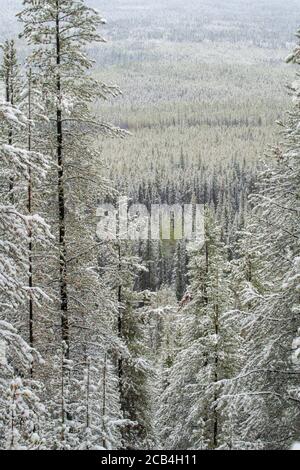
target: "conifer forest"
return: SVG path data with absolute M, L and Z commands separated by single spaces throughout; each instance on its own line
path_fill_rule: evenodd
M 37 0 L 0 0 L 0 450 L 90 450 L 105 451 L 300 450 L 300 0 Z

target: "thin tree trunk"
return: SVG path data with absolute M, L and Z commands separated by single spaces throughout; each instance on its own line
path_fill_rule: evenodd
M 206 305 L 207 306 L 209 301 L 208 297 L 207 286 L 207 279 L 209 271 L 209 245 L 207 240 L 206 239 L 205 246 L 205 276 L 203 284 L 203 299 L 204 305 Z M 204 363 L 204 367 L 207 367 L 208 365 L 208 356 L 206 352 L 205 354 Z
M 203 297 L 205 305 L 208 305 L 208 301 L 209 301 L 208 297 L 207 286 L 207 278 L 209 271 L 209 245 L 208 240 L 206 240 L 205 245 L 205 271 L 206 277 L 204 281 L 203 291 Z
M 103 448 L 106 449 L 106 440 L 105 436 L 106 432 L 106 421 L 105 423 L 106 417 L 106 391 L 107 383 L 106 385 L 107 375 L 107 354 L 105 354 L 104 358 L 103 377 L 103 397 L 102 416 L 102 426 L 103 438 L 102 445 L 103 443 Z
M 88 430 L 90 429 L 91 425 L 90 403 L 90 379 L 91 367 L 91 363 L 90 358 L 87 358 L 87 375 L 86 394 L 86 431 L 87 431 L 86 435 L 88 438 Z M 89 445 L 87 441 L 86 450 L 89 450 Z
M 219 297 L 218 292 L 217 297 L 215 301 L 214 312 L 214 331 L 216 338 L 215 356 L 214 365 L 214 397 L 213 414 L 214 418 L 213 441 L 213 448 L 216 449 L 218 448 L 219 426 L 219 416 L 217 406 L 217 401 L 219 397 L 217 386 L 219 379 L 219 343 L 218 339 L 219 333 Z M 219 290 L 219 274 L 217 271 L 216 275 L 217 293 Z
M 122 352 L 118 360 L 118 380 L 120 400 L 120 408 L 124 418 L 126 418 L 125 414 L 126 410 L 126 406 L 125 402 L 123 382 L 124 378 L 124 364 Z M 120 278 L 118 289 L 118 336 L 122 341 L 123 337 L 123 317 L 122 294 L 122 284 Z M 118 253 L 119 263 L 118 267 L 119 271 L 119 276 L 121 276 L 121 272 L 122 268 L 121 261 L 122 252 L 121 251 L 121 240 L 119 240 L 118 249 Z M 127 439 L 125 437 L 126 433 L 126 428 L 122 427 L 122 430 L 121 430 L 124 441 Z M 124 445 L 122 444 L 121 448 L 124 448 Z
M 34 323 L 33 312 L 33 299 L 32 294 L 33 282 L 32 249 L 33 251 L 32 236 L 32 229 L 30 224 L 28 231 L 29 245 L 28 247 L 29 253 L 28 259 L 29 263 L 29 329 L 29 343 L 32 348 L 34 347 L 34 340 L 33 327 Z M 31 104 L 32 106 L 31 99 L 32 73 L 30 68 L 28 78 L 28 151 L 30 152 L 32 149 L 32 132 L 31 119 L 32 115 Z M 32 171 L 29 165 L 28 172 L 28 214 L 31 215 L 32 213 Z M 32 368 L 31 370 L 31 376 L 32 374 Z
M 122 286 L 121 283 L 118 287 L 118 335 L 121 340 L 123 335 L 122 328 L 122 318 L 123 314 L 122 307 L 121 301 L 122 303 Z M 123 359 L 121 356 L 118 361 L 118 370 L 119 386 L 121 402 L 121 406 L 122 406 L 123 400 L 122 401 L 123 393 L 123 388 L 122 384 L 123 380 Z M 121 270 L 121 241 L 119 240 L 118 250 L 119 264 L 119 274 Z
M 63 443 L 65 440 L 65 423 L 66 419 L 65 400 L 65 353 L 63 348 L 62 352 L 61 365 L 61 442 Z
M 57 152 L 58 174 L 58 197 L 59 219 L 59 244 L 60 252 L 59 256 L 60 260 L 60 281 L 61 325 L 62 339 L 65 344 L 65 358 L 69 360 L 69 330 L 68 307 L 67 274 L 66 249 L 66 245 L 65 236 L 66 232 L 65 225 L 65 205 L 64 182 L 63 142 L 62 116 L 61 103 L 61 78 L 60 74 L 61 56 L 61 52 L 59 6 L 59 0 L 56 0 L 56 6 L 57 10 L 56 19 L 56 47 L 57 81 L 57 100 L 58 104 L 56 113 L 57 135 Z
M 13 387 L 12 396 L 11 404 L 12 402 L 11 417 L 11 432 L 10 445 L 10 449 L 14 449 L 15 445 L 15 412 L 16 406 L 15 408 L 16 398 L 16 386 L 14 383 Z

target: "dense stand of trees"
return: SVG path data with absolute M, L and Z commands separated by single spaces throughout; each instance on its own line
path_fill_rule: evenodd
M 287 449 L 300 437 L 299 322 L 300 237 L 299 210 L 300 167 L 299 163 L 300 87 L 296 81 L 290 89 L 293 96 L 292 108 L 281 123 L 280 143 L 271 149 L 259 165 L 248 165 L 246 155 L 214 163 L 205 161 L 202 155 L 189 161 L 189 151 L 194 141 L 183 143 L 179 153 L 173 156 L 171 145 L 152 147 L 153 164 L 168 153 L 168 164 L 143 173 L 143 152 L 134 167 L 116 161 L 115 155 L 102 168 L 102 155 L 96 144 L 106 136 L 114 139 L 111 149 L 122 148 L 121 141 L 135 127 L 129 121 L 121 128 L 99 119 L 95 104 L 121 95 L 120 88 L 96 80 L 91 73 L 92 62 L 84 50 L 93 43 L 104 41 L 97 29 L 106 21 L 82 0 L 25 0 L 19 16 L 30 52 L 25 64 L 19 65 L 15 42 L 10 39 L 4 43 L 0 72 L 4 93 L 0 108 L 0 449 L 7 449 L 215 449 Z M 205 232 L 203 245 L 173 240 L 124 240 L 119 230 L 113 240 L 103 241 L 96 234 L 96 209 L 99 202 L 115 202 L 120 194 L 149 207 L 154 203 L 205 204 Z M 212 133 L 215 125 L 228 129 L 242 128 L 249 138 L 253 126 L 260 128 L 263 120 L 241 115 L 217 119 L 199 118 L 195 109 L 183 119 L 193 137 L 198 126 L 204 126 Z M 152 132 L 170 127 L 174 133 L 181 123 L 177 115 L 171 123 L 169 115 L 155 122 L 147 117 L 138 123 Z M 288 62 L 300 65 L 299 45 L 288 58 Z

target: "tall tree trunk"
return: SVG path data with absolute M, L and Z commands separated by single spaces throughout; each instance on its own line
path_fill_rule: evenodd
M 107 377 L 107 355 L 106 353 L 104 357 L 103 376 L 103 395 L 102 414 L 102 425 L 103 439 L 102 444 L 104 449 L 106 449 L 106 408 L 107 406 L 106 399 L 107 383 L 106 385 Z
M 91 419 L 90 400 L 90 395 L 91 389 L 90 391 L 91 371 L 91 362 L 90 358 L 87 358 L 87 373 L 86 394 L 86 436 L 88 439 L 88 431 L 90 430 L 91 426 Z M 86 446 L 86 450 L 89 450 L 89 444 L 87 440 Z
M 29 343 L 31 347 L 34 347 L 34 338 L 33 327 L 34 323 L 33 312 L 33 299 L 32 294 L 33 282 L 32 249 L 33 251 L 32 236 L 32 229 L 30 224 L 28 231 L 28 237 L 29 241 L 28 250 L 29 276 L 28 284 L 29 286 Z M 31 107 L 32 105 L 31 101 L 32 73 L 30 68 L 28 76 L 28 151 L 30 152 L 32 149 L 32 124 L 31 126 L 32 111 Z M 28 200 L 27 204 L 28 214 L 31 215 L 32 213 L 32 170 L 29 165 L 28 172 Z M 32 375 L 32 369 L 31 372 Z
M 219 379 L 218 369 L 219 367 L 219 359 L 218 342 L 215 349 L 214 377 L 215 387 L 214 394 L 213 417 L 214 415 L 213 444 L 213 449 L 217 449 L 218 445 L 219 423 L 219 419 L 217 406 L 218 395 L 217 386 Z M 215 313 L 214 324 L 215 334 L 217 338 L 219 334 L 219 306 L 217 303 L 215 306 Z
M 121 241 L 119 238 L 118 251 L 118 258 L 119 262 L 118 267 L 120 279 L 118 289 L 118 336 L 121 341 L 124 340 L 123 333 L 123 307 L 122 303 L 123 291 L 122 293 L 123 288 L 121 278 L 122 264 L 121 262 L 122 258 Z M 124 418 L 127 418 L 126 413 L 126 405 L 125 401 L 123 381 L 124 381 L 124 362 L 122 352 L 118 360 L 118 379 L 120 402 L 120 408 Z M 121 449 L 125 448 L 124 447 L 124 443 L 126 440 L 126 434 L 128 428 L 126 424 L 125 428 L 124 425 L 121 430 L 122 436 L 123 437 L 122 442 Z
M 122 319 L 123 315 L 122 306 L 121 301 L 122 303 L 122 287 L 121 282 L 118 288 L 118 335 L 121 340 L 123 336 L 122 327 Z M 118 371 L 119 387 L 121 404 L 121 408 L 122 410 L 123 398 L 123 360 L 122 356 L 121 356 L 118 361 Z M 121 242 L 119 239 L 118 251 L 119 265 L 118 267 L 119 271 L 119 276 L 121 272 Z
M 57 103 L 58 103 L 56 112 L 57 136 L 57 152 L 58 174 L 58 197 L 59 219 L 59 242 L 60 278 L 60 291 L 61 325 L 62 339 L 64 343 L 65 358 L 69 360 L 69 330 L 68 307 L 67 274 L 66 248 L 65 233 L 66 235 L 65 210 L 64 175 L 63 146 L 62 112 L 61 105 L 61 91 L 62 93 L 61 84 L 60 66 L 61 64 L 61 47 L 59 7 L 59 0 L 56 0 L 56 6 L 57 10 L 56 19 L 56 54 L 57 76 Z
M 208 305 L 209 299 L 208 300 L 207 283 L 207 279 L 209 271 L 209 244 L 208 240 L 206 240 L 205 245 L 205 276 L 203 288 L 203 298 L 205 305 Z
M 214 393 L 213 416 L 214 423 L 213 436 L 213 448 L 217 450 L 219 442 L 219 417 L 217 401 L 219 397 L 217 386 L 219 379 L 219 339 L 218 341 L 219 333 L 219 288 L 220 290 L 219 281 L 219 273 L 217 270 L 216 276 L 217 294 L 217 298 L 215 299 L 214 312 L 214 331 L 216 338 L 216 342 L 214 364 Z

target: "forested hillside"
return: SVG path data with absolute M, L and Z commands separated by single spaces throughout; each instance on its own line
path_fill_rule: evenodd
M 300 440 L 300 324 L 299 315 L 300 243 L 299 209 L 300 89 L 299 74 L 300 54 L 300 14 L 298 0 L 217 1 L 213 0 L 1 0 L 0 127 L 0 450 L 285 450 Z M 176 218 L 183 208 L 189 224 Z M 162 211 L 154 223 L 153 206 Z

